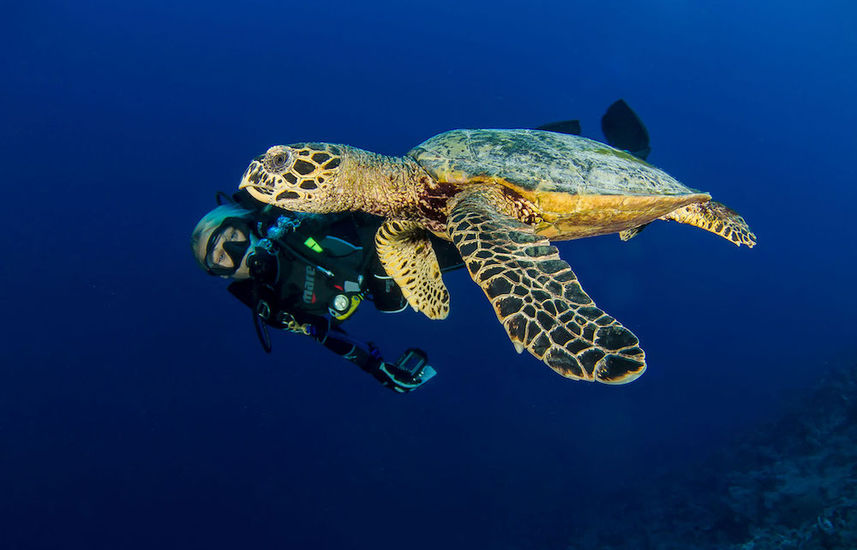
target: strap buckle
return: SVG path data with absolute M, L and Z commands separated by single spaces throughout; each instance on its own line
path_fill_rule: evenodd
M 256 315 L 260 318 L 266 321 L 270 318 L 271 310 L 269 304 L 264 300 L 260 299 L 257 303 L 255 311 Z

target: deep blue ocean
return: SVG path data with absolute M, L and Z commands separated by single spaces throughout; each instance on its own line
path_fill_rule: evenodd
M 852 2 L 529 1 L 301 2 L 33 2 L 4 5 L 0 33 L 0 152 L 4 210 L 0 289 L 0 549 L 302 548 L 369 549 L 534 549 L 603 548 L 587 531 L 614 530 L 632 521 L 637 486 L 692 469 L 790 409 L 829 370 L 855 360 L 857 237 L 854 215 L 857 198 L 857 6 Z M 386 316 L 365 305 L 346 326 L 352 335 L 376 342 L 390 359 L 412 345 L 426 349 L 439 376 L 410 395 L 395 394 L 305 337 L 275 333 L 270 356 L 259 347 L 247 309 L 227 293 L 225 281 L 204 275 L 189 252 L 189 233 L 220 190 L 233 192 L 249 161 L 273 144 L 325 140 L 398 156 L 434 134 L 453 128 L 522 128 L 577 117 L 585 135 L 601 140 L 600 116 L 618 98 L 624 98 L 648 126 L 653 151 L 648 161 L 741 213 L 759 238 L 752 251 L 690 226 L 658 221 L 628 243 L 613 235 L 558 244 L 592 299 L 638 335 L 647 354 L 648 372 L 631 384 L 616 387 L 565 380 L 528 355 L 517 355 L 482 292 L 462 270 L 445 275 L 453 300 L 449 319 L 434 322 L 412 311 Z M 664 508 L 663 521 L 682 521 L 685 507 Z

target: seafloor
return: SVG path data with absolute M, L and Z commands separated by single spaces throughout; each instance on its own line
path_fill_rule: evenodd
M 578 532 L 567 549 L 632 550 L 660 549 L 779 550 L 798 549 L 857 550 L 857 365 L 851 360 L 849 368 L 831 369 L 805 398 L 798 401 L 784 416 L 728 445 L 703 464 L 679 473 L 666 474 L 633 490 L 634 498 L 614 495 L 609 525 L 584 529 Z M 606 525 L 603 521 L 593 521 L 589 525 Z M 617 501 L 624 502 L 619 509 L 614 508 Z

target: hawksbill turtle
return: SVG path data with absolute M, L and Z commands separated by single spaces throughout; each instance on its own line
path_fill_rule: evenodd
M 756 240 L 743 218 L 705 193 L 688 188 L 668 174 L 620 149 L 583 137 L 540 130 L 460 129 L 433 136 L 401 157 L 391 157 L 340 144 L 306 143 L 273 146 L 250 163 L 239 186 L 259 200 L 292 211 L 319 213 L 361 211 L 386 218 L 375 237 L 378 255 L 387 273 L 397 282 L 411 306 L 433 319 L 444 319 L 449 312 L 449 299 L 428 232 L 455 243 L 474 281 L 481 287 L 519 354 L 525 349 L 564 377 L 615 384 L 630 382 L 642 374 L 647 365 L 636 335 L 595 305 L 551 242 L 619 232 L 625 241 L 655 219 L 673 220 L 706 229 L 737 244 L 752 247 Z

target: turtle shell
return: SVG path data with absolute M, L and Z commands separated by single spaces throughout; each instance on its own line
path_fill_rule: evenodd
M 525 195 L 548 193 L 565 193 L 573 195 L 593 195 L 670 196 L 700 193 L 685 186 L 669 175 L 626 152 L 584 137 L 547 131 L 517 129 L 513 130 L 493 129 L 463 130 L 459 129 L 436 135 L 408 152 L 436 181 L 462 185 L 477 183 L 500 183 Z

